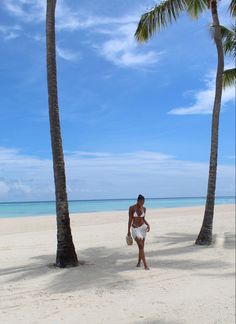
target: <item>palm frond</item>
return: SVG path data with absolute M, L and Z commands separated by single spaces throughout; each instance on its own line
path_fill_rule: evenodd
M 204 0 L 186 0 L 187 7 L 187 11 L 192 18 L 198 18 L 200 14 L 208 8 L 208 1 Z
M 229 10 L 232 17 L 236 17 L 236 0 L 231 0 L 231 2 L 229 6 Z
M 221 26 L 221 31 L 222 39 L 229 37 L 229 34 L 230 36 L 233 32 L 233 27 L 231 31 L 231 29 L 226 27 L 222 25 Z
M 236 81 L 236 68 L 231 68 L 233 69 L 228 69 L 223 72 L 223 87 L 224 89 L 233 85 L 235 85 Z
M 221 26 L 220 25 L 221 29 L 222 42 L 225 55 L 226 54 L 231 55 L 236 58 L 236 26 L 231 26 L 231 28 L 228 28 L 222 25 Z M 212 38 L 214 38 L 215 29 L 211 24 L 210 29 L 210 33 Z
M 232 57 L 236 57 L 236 26 L 232 26 L 231 29 L 224 27 L 226 26 L 221 26 L 221 30 L 223 46 L 225 54 L 228 54 L 234 56 Z
M 172 23 L 174 21 L 179 17 L 182 12 L 186 10 L 186 0 L 166 0 L 155 6 L 154 8 L 142 15 L 137 28 L 135 35 L 136 39 L 140 42 L 144 42 L 151 38 L 157 31 L 161 30 L 161 28 L 165 28 L 168 23 Z

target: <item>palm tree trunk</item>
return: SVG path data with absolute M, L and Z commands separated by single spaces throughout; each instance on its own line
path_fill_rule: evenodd
M 56 266 L 61 267 L 72 266 L 76 266 L 78 262 L 72 238 L 70 223 L 66 186 L 65 169 L 60 124 L 59 109 L 58 105 L 57 82 L 56 59 L 55 32 L 55 16 L 56 0 L 47 0 L 46 27 L 47 66 L 48 99 L 49 105 L 50 128 L 51 138 L 51 143 L 53 158 L 54 181 L 55 185 L 56 203 L 57 227 L 57 247 Z
M 220 111 L 221 106 L 222 88 L 224 65 L 224 56 L 222 42 L 221 29 L 218 16 L 217 5 L 217 1 L 210 1 L 214 30 L 214 38 L 217 50 L 218 58 L 218 62 L 216 78 L 215 96 L 214 103 L 212 119 L 211 142 L 211 148 L 210 161 L 208 183 L 207 200 L 206 198 L 205 212 L 202 227 L 198 237 L 195 243 L 199 245 L 210 245 L 212 242 L 212 233 L 214 210 L 217 169 L 218 140 L 218 134 Z

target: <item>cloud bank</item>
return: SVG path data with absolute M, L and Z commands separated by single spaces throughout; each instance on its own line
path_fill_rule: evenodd
M 205 114 L 211 114 L 213 109 L 214 98 L 215 92 L 215 72 L 210 72 L 206 77 L 204 81 L 206 88 L 196 91 L 191 91 L 191 95 L 192 95 L 194 99 L 194 103 L 186 107 L 175 108 L 169 111 L 168 114 L 177 115 L 182 115 Z M 224 90 L 222 96 L 222 105 L 223 107 L 230 102 L 235 102 L 235 87 L 229 87 Z
M 141 192 L 148 197 L 204 196 L 206 191 L 208 172 L 208 164 L 189 161 L 180 160 L 170 155 L 157 152 L 144 151 L 115 154 L 100 152 L 81 152 L 67 152 L 65 158 L 67 175 L 68 193 L 70 199 L 128 198 L 134 197 Z M 0 152 L 0 201 L 39 200 L 50 200 L 54 199 L 54 188 L 52 168 L 52 161 L 48 159 L 44 159 L 33 156 L 24 155 L 20 150 L 1 147 Z M 219 165 L 218 170 L 218 174 L 217 191 L 218 195 L 234 195 L 235 191 L 235 170 L 233 165 Z

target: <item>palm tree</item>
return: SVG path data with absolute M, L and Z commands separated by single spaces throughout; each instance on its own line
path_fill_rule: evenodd
M 144 42 L 150 39 L 154 34 L 167 26 L 167 24 L 177 20 L 181 13 L 186 12 L 194 18 L 197 18 L 201 13 L 207 9 L 210 9 L 212 17 L 214 32 L 214 38 L 216 46 L 218 58 L 214 101 L 212 118 L 211 141 L 210 163 L 209 167 L 208 188 L 203 223 L 198 237 L 195 243 L 199 245 L 210 245 L 212 242 L 212 230 L 214 211 L 217 168 L 218 138 L 218 133 L 223 81 L 224 63 L 224 55 L 222 41 L 221 28 L 218 15 L 218 0 L 166 0 L 155 6 L 151 10 L 142 15 L 135 34 L 137 41 Z M 235 12 L 235 0 L 231 1 L 230 8 L 231 15 Z
M 66 186 L 64 158 L 60 125 L 59 109 L 58 105 L 57 82 L 56 59 L 55 32 L 55 16 L 56 0 L 47 0 L 46 25 L 46 38 L 47 60 L 47 75 L 48 93 L 49 113 L 50 123 L 51 143 L 53 158 L 54 181 L 55 185 L 56 204 L 57 226 L 57 245 L 56 266 L 61 267 L 74 266 L 78 265 L 78 262 L 72 238 L 70 223 Z
M 234 25 L 233 24 L 232 28 L 227 28 L 223 26 L 221 26 L 221 30 L 222 36 L 223 45 L 224 53 L 229 55 L 233 57 L 234 61 L 236 57 L 236 26 Z M 225 88 L 234 85 L 236 80 L 236 68 L 232 68 L 224 71 L 223 76 L 223 87 Z
M 198 245 L 210 245 L 212 242 L 212 233 L 214 210 L 217 167 L 218 139 L 218 133 L 220 113 L 221 104 L 222 88 L 224 86 L 226 86 L 232 83 L 232 73 L 231 69 L 224 71 L 224 50 L 227 54 L 227 37 L 222 36 L 222 26 L 220 26 L 217 9 L 217 1 L 209 1 L 211 8 L 213 21 L 214 35 L 214 39 L 216 44 L 218 57 L 218 63 L 216 79 L 215 97 L 213 109 L 212 122 L 211 145 L 211 150 L 209 172 L 207 197 L 204 217 L 201 229 L 197 239 L 195 243 Z M 232 0 L 229 7 L 230 12 L 232 16 L 235 16 L 235 0 Z M 224 46 L 223 48 L 222 38 L 224 41 Z M 214 6 L 212 7 L 213 2 Z

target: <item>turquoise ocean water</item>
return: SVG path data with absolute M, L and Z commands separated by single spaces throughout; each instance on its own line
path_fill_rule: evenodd
M 18 202 L 0 203 L 0 218 L 23 217 L 40 215 L 40 216 L 52 214 L 55 214 L 55 202 L 45 202 Z M 134 199 L 110 199 L 108 200 L 90 200 L 70 201 L 69 204 L 70 213 L 94 212 L 127 210 L 130 205 L 135 204 L 136 200 Z M 205 198 L 198 197 L 194 198 L 154 198 L 146 199 L 145 204 L 146 208 L 167 208 L 182 207 L 199 206 L 205 204 Z M 235 204 L 235 197 L 216 197 L 216 204 Z

